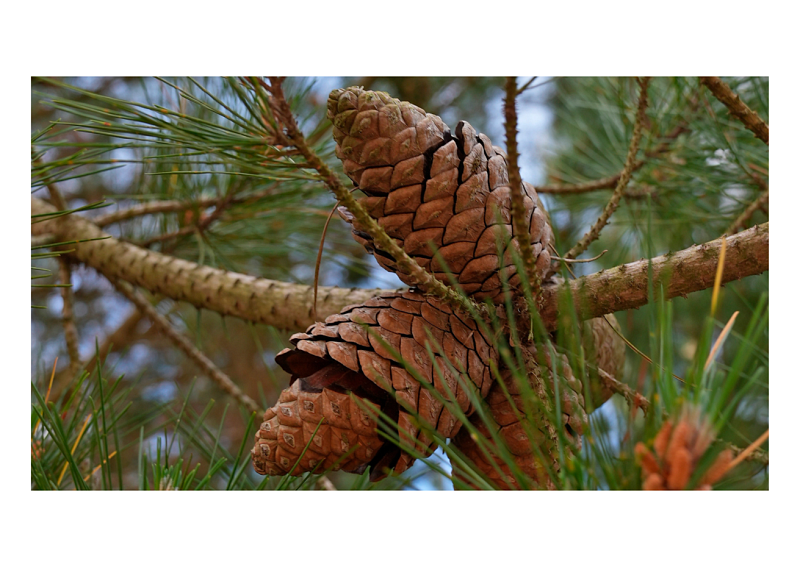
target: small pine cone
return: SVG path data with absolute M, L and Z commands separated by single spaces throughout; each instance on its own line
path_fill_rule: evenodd
M 453 401 L 468 416 L 474 411 L 467 388 L 472 389 L 475 397 L 484 398 L 490 390 L 493 380 L 488 363 L 498 361 L 492 338 L 484 336 L 468 314 L 456 312 L 439 300 L 415 291 L 383 294 L 360 305 L 352 305 L 290 338 L 296 349 L 284 349 L 275 359 L 292 377 L 292 388 L 284 391 L 277 406 L 267 411 L 252 452 L 255 469 L 262 474 L 288 474 L 307 443 L 311 442 L 309 450 L 291 474 L 298 475 L 313 469 L 323 470 L 337 460 L 357 443 L 362 445 L 353 456 L 338 468 L 356 473 L 371 465 L 373 480 L 380 478 L 385 467 L 400 473 L 413 463 L 414 458 L 390 443 L 381 444 L 374 423 L 356 411 L 357 404 L 350 396 L 369 403 L 397 421 L 399 439 L 429 456 L 436 446 L 420 427 L 420 419 L 446 438 L 455 436 L 462 424 L 436 396 L 418 382 L 402 365 L 400 357 L 444 398 Z M 320 429 L 323 442 L 310 436 L 324 415 L 326 419 Z M 435 358 L 433 364 L 425 346 L 429 344 Z M 465 377 L 453 375 L 448 363 Z M 324 441 L 330 429 L 330 444 Z
M 696 407 L 686 406 L 676 426 L 669 419 L 662 426 L 654 440 L 654 454 L 644 443 L 638 442 L 635 448 L 635 454 L 642 467 L 643 490 L 682 490 L 686 488 L 701 458 L 714 440 L 713 430 L 708 422 Z M 732 452 L 728 448 L 720 453 L 697 484 L 697 490 L 710 490 L 712 485 L 723 477 L 732 459 Z
M 501 270 L 512 288 L 519 288 L 520 282 L 508 245 L 518 246 L 511 220 L 511 199 L 505 155 L 467 122 L 458 122 L 455 138 L 441 119 L 409 103 L 392 98 L 388 94 L 352 87 L 333 91 L 328 98 L 328 116 L 333 122 L 337 156 L 342 160 L 345 173 L 366 196 L 358 201 L 412 258 L 442 281 L 448 282 L 446 269 L 453 274 L 466 293 L 479 300 L 489 298 L 497 300 L 502 292 Z M 534 188 L 524 182 L 525 211 L 538 273 L 544 280 L 553 273 L 548 246 L 554 236 Z M 353 224 L 354 237 L 389 271 L 397 272 L 397 265 L 389 255 L 375 248 L 372 240 L 348 210 L 340 208 L 341 217 Z M 398 272 L 400 279 L 411 286 L 417 283 L 409 275 Z M 435 258 L 429 242 L 440 252 L 443 264 Z M 498 241 L 503 242 L 499 254 Z
M 547 432 L 539 429 L 535 430 L 535 437 L 531 438 L 517 415 L 525 416 L 527 408 L 537 411 L 535 403 L 526 408 L 519 385 L 508 369 L 503 369 L 500 374 L 512 400 L 507 398 L 501 385 L 496 381 L 485 399 L 491 419 L 488 427 L 477 413 L 470 421 L 484 439 L 491 445 L 492 437 L 489 427 L 503 440 L 520 471 L 531 480 L 533 484 L 543 488 L 554 488 L 534 446 L 538 446 L 540 452 L 548 461 L 549 466 L 558 471 L 558 451 Z M 559 354 L 563 377 L 559 382 L 562 414 L 562 420 L 567 438 L 571 439 L 579 450 L 581 443 L 580 437 L 588 423 L 588 418 L 585 413 L 581 382 L 574 377 L 565 357 Z M 488 457 L 466 429 L 462 429 L 453 441 L 454 445 L 491 481 L 500 489 L 520 489 L 519 485 L 512 475 L 510 467 L 493 453 Z M 453 472 L 455 477 L 471 485 L 469 478 L 454 463 Z M 532 424 L 543 422 L 542 416 L 531 416 L 527 421 Z M 550 368 L 549 355 L 545 355 L 546 363 Z M 548 375 L 548 380 L 552 386 L 552 380 Z

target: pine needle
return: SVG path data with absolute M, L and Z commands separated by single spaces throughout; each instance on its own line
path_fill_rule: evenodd
M 752 443 L 735 458 L 729 465 L 727 470 L 729 471 L 732 469 L 745 459 L 752 453 L 762 444 L 766 441 L 769 435 L 769 429 L 767 429 L 759 438 Z
M 726 247 L 726 238 L 724 235 L 721 240 L 721 245 L 719 258 L 712 295 L 711 308 L 711 316 L 713 317 L 716 311 L 724 266 Z
M 721 332 L 708 356 L 707 360 L 704 367 L 704 370 L 708 368 L 712 362 L 715 357 L 717 352 L 727 337 L 734 322 L 739 313 L 737 310 L 732 316 Z
M 71 455 L 74 455 L 76 449 L 85 431 L 92 416 L 92 414 L 88 414 L 86 418 L 80 431 L 72 447 L 71 451 Z M 57 485 L 60 485 L 62 481 L 68 467 L 68 462 L 65 462 L 61 472 L 58 480 Z

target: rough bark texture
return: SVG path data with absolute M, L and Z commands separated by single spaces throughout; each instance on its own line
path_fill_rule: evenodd
M 113 279 L 120 279 L 174 299 L 186 301 L 196 306 L 247 320 L 293 330 L 303 329 L 314 322 L 312 314 L 313 287 L 277 281 L 216 269 L 144 249 L 115 239 L 87 220 L 72 214 L 32 225 L 32 234 L 56 233 L 58 241 L 81 240 L 106 237 L 106 239 L 70 245 L 75 250 L 72 256 Z M 317 308 L 318 316 L 324 316 L 338 312 L 343 306 L 364 301 L 385 290 L 348 289 L 332 287 L 320 287 Z M 54 212 L 56 208 L 33 196 L 31 214 Z
M 207 267 L 154 252 L 109 237 L 105 240 L 72 245 L 75 258 L 100 271 L 176 300 L 184 300 L 196 306 L 248 320 L 293 330 L 304 329 L 314 322 L 312 316 L 313 292 L 312 287 L 264 279 Z M 557 296 L 568 284 L 573 298 L 584 296 L 585 300 L 578 303 L 578 315 L 585 320 L 605 314 L 639 307 L 647 303 L 648 260 L 641 260 L 596 273 L 565 283 L 551 283 L 543 289 L 544 301 L 542 318 L 548 330 L 555 330 L 557 323 Z M 713 286 L 721 238 L 713 241 L 653 258 L 653 269 L 657 283 L 668 278 L 667 297 L 683 296 Z M 722 283 L 762 273 L 769 269 L 769 223 L 764 223 L 727 238 L 726 263 Z M 74 214 L 32 225 L 32 235 L 56 234 L 56 241 L 77 240 L 108 236 L 90 222 Z M 320 287 L 318 315 L 322 317 L 338 312 L 345 305 L 360 303 L 387 290 Z M 32 214 L 55 212 L 55 208 L 41 199 L 32 197 Z
M 701 77 L 701 81 L 713 94 L 716 98 L 726 106 L 731 114 L 739 120 L 760 139 L 768 145 L 769 143 L 769 127 L 758 115 L 758 114 L 749 108 L 730 87 L 730 86 L 718 77 Z
M 545 306 L 542 317 L 549 329 L 554 330 L 556 326 L 558 305 L 555 297 L 568 285 L 581 319 L 590 319 L 608 313 L 640 307 L 648 302 L 648 260 L 640 260 L 564 283 L 551 285 L 545 288 Z M 655 289 L 664 284 L 667 299 L 687 295 L 713 286 L 722 238 L 674 253 L 670 253 L 651 259 Z M 728 238 L 722 284 L 749 276 L 760 274 L 769 269 L 769 223 L 763 223 Z

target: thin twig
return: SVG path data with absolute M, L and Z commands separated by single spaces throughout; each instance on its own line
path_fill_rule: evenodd
M 739 217 L 734 221 L 726 231 L 725 234 L 732 235 L 745 228 L 755 211 L 763 208 L 768 203 L 769 197 L 769 191 L 768 187 L 765 191 L 743 211 Z
M 615 174 L 615 175 L 584 183 L 576 184 L 556 184 L 537 186 L 536 189 L 538 193 L 577 194 L 606 189 L 611 189 L 616 187 L 622 175 L 622 172 Z M 645 152 L 645 158 L 651 158 L 656 157 L 666 152 L 670 147 L 672 141 L 682 134 L 690 131 L 685 121 L 683 121 L 674 128 L 662 138 L 662 142 L 654 148 Z M 641 168 L 646 162 L 642 159 L 635 162 L 633 169 L 634 172 Z M 626 191 L 625 196 L 632 197 L 641 196 L 634 192 Z
M 598 373 L 604 386 L 613 392 L 622 395 L 632 408 L 641 408 L 644 414 L 648 412 L 651 406 L 651 402 L 644 396 L 635 391 L 606 372 L 598 368 Z M 768 466 L 769 462 L 769 456 L 766 452 L 757 450 L 757 447 L 767 438 L 762 435 L 763 439 L 760 438 L 746 449 L 737 446 L 731 443 L 719 440 L 716 440 L 727 448 L 731 449 L 734 455 L 738 455 L 737 459 L 732 465 L 743 460 L 758 462 Z
M 338 177 L 317 155 L 308 145 L 298 125 L 282 89 L 283 79 L 271 77 L 269 85 L 262 84 L 269 93 L 269 104 L 274 114 L 281 122 L 286 131 L 285 144 L 294 146 L 303 156 L 308 165 L 319 173 L 322 180 L 340 201 L 364 228 L 365 232 L 372 238 L 375 245 L 392 256 L 396 262 L 399 270 L 410 276 L 421 290 L 439 298 L 451 306 L 468 311 L 474 309 L 484 313 L 484 307 L 477 305 L 437 279 L 429 272 L 424 269 L 402 249 L 366 211 L 343 185 Z
M 65 256 L 58 256 L 59 270 L 59 278 L 61 283 L 66 285 L 60 289 L 63 302 L 62 309 L 62 323 L 64 330 L 67 351 L 70 359 L 69 366 L 69 372 L 71 376 L 76 376 L 82 365 L 80 358 L 79 341 L 77 328 L 74 321 L 74 302 L 71 284 L 71 263 L 69 258 Z
M 220 197 L 208 197 L 195 200 L 161 200 L 151 201 L 102 215 L 93 219 L 94 223 L 101 227 L 146 215 L 164 213 L 180 212 L 194 208 L 205 209 L 220 202 Z M 249 203 L 270 195 L 274 192 L 274 188 L 263 189 L 240 197 L 232 198 L 229 204 Z
M 261 413 L 263 411 L 255 401 L 244 393 L 241 389 L 206 356 L 192 344 L 190 340 L 174 328 L 171 323 L 152 306 L 145 298 L 128 283 L 120 280 L 110 280 L 116 289 L 128 299 L 181 350 L 191 359 L 224 391 L 230 395 L 251 412 Z
M 59 269 L 60 291 L 62 298 L 62 321 L 69 360 L 69 373 L 74 377 L 81 367 L 78 333 L 74 320 L 74 301 L 71 284 L 71 267 L 69 258 L 65 256 L 58 256 Z M 67 209 L 66 202 L 57 187 L 51 183 L 47 187 L 52 200 L 57 209 L 62 211 Z
M 535 266 L 535 260 L 533 255 L 529 228 L 525 218 L 525 210 L 521 176 L 518 163 L 519 155 L 517 147 L 517 123 L 516 100 L 517 92 L 516 77 L 507 77 L 505 88 L 505 127 L 508 164 L 508 173 L 511 192 L 512 209 L 511 211 L 515 236 L 518 240 L 522 261 L 531 289 L 536 306 L 541 306 L 542 297 L 541 292 L 541 280 Z
M 161 243 L 193 233 L 201 233 L 205 230 L 215 221 L 220 218 L 230 205 L 232 198 L 232 193 L 229 193 L 222 198 L 216 200 L 216 206 L 214 211 L 207 215 L 201 215 L 196 223 L 184 227 L 176 231 L 169 233 L 156 236 L 137 244 L 142 247 L 147 248 L 156 243 Z
M 598 238 L 603 227 L 607 224 L 610 217 L 616 210 L 622 197 L 624 190 L 632 175 L 641 139 L 646 108 L 648 103 L 647 88 L 650 78 L 646 77 L 639 81 L 640 85 L 640 95 L 633 133 L 624 167 L 616 187 L 610 199 L 603 212 L 594 225 L 574 247 L 568 251 L 564 257 L 568 259 L 575 258 L 586 250 L 590 244 Z
M 769 145 L 769 127 L 758 115 L 755 111 L 751 110 L 732 90 L 728 84 L 723 81 L 718 77 L 700 77 L 701 83 L 707 87 L 716 98 L 726 106 L 731 114 L 745 125 L 745 127 L 753 132 L 757 138 L 761 139 L 765 144 Z

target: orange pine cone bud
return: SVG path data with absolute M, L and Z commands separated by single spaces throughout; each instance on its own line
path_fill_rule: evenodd
M 710 425 L 698 409 L 691 406 L 685 406 L 680 419 L 674 428 L 671 421 L 666 421 L 655 437 L 654 446 L 657 458 L 655 458 L 642 442 L 637 444 L 635 453 L 642 466 L 643 490 L 682 490 L 686 488 L 697 467 L 698 463 L 715 438 Z M 697 485 L 697 490 L 710 490 L 713 484 L 723 477 L 732 458 L 732 453 L 727 449 L 721 453 Z

